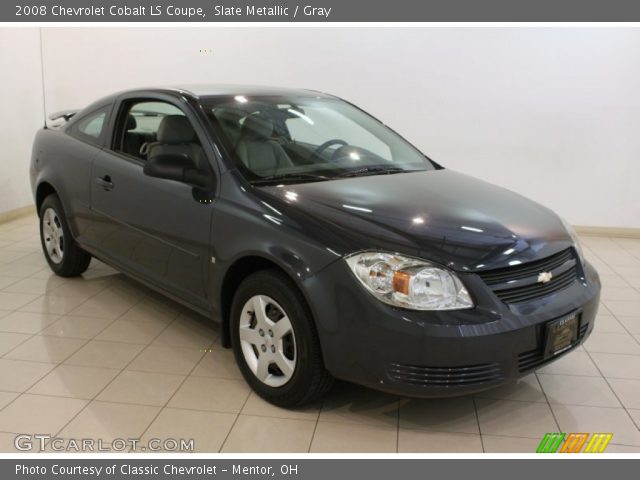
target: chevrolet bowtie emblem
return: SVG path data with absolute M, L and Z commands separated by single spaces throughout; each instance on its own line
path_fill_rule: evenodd
M 537 279 L 537 283 L 546 283 L 552 280 L 553 276 L 554 275 L 550 272 L 542 272 L 538 275 Z

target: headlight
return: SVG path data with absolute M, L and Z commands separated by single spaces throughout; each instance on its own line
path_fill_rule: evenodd
M 560 218 L 562 222 L 565 229 L 570 236 L 573 241 L 574 245 L 580 261 L 582 264 L 585 261 L 583 251 L 578 237 L 575 231 L 571 225 L 567 221 L 562 218 Z
M 447 310 L 464 309 L 473 307 L 473 303 L 468 292 L 460 280 L 453 272 L 433 265 L 425 261 L 389 253 L 375 252 L 366 252 L 353 255 L 345 259 L 358 280 L 377 298 L 383 302 L 395 306 L 416 310 Z

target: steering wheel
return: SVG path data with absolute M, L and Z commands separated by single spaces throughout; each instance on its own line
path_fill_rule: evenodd
M 333 145 L 341 145 L 346 146 L 349 144 L 345 141 L 340 139 L 332 139 L 323 143 L 316 148 L 312 154 L 311 157 L 312 160 L 321 159 L 321 153 L 325 151 L 329 147 Z

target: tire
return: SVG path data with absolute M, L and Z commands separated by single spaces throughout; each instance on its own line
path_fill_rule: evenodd
M 257 394 L 270 403 L 287 408 L 300 407 L 322 397 L 331 387 L 333 379 L 324 367 L 319 339 L 308 305 L 294 283 L 284 274 L 277 270 L 264 270 L 247 277 L 237 289 L 232 303 L 230 324 L 232 344 L 236 360 L 246 381 Z M 261 310 L 265 316 L 255 315 Z
M 86 271 L 91 261 L 91 255 L 86 252 L 76 245 L 69 229 L 62 205 L 57 195 L 51 194 L 43 200 L 39 211 L 40 233 L 41 242 L 44 255 L 52 271 L 62 277 L 72 277 L 80 275 Z

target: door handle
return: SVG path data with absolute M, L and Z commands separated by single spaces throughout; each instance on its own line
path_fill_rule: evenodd
M 111 179 L 112 178 L 108 175 L 104 175 L 106 176 L 96 178 L 96 183 L 102 187 L 105 191 L 108 191 L 114 188 L 114 184 Z

